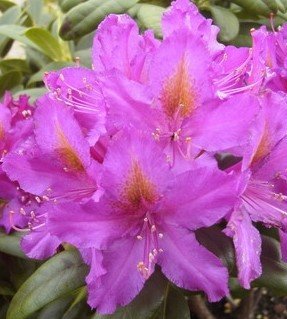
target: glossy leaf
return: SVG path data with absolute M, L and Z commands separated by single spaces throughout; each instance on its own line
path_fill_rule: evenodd
M 150 29 L 154 30 L 155 35 L 160 38 L 162 37 L 161 20 L 163 13 L 165 10 L 165 8 L 159 6 L 148 4 L 142 4 L 139 9 L 137 13 L 137 17 L 140 24 L 140 25 L 146 29 Z
M 20 42 L 24 44 L 32 47 L 38 49 L 38 47 L 31 41 L 26 37 L 24 35 L 25 30 L 26 32 L 26 28 L 22 26 L 12 24 L 8 24 L 6 25 L 0 25 L 0 35 L 3 35 L 8 37 L 12 39 Z
M 60 35 L 63 39 L 68 40 L 74 39 L 78 38 L 95 30 L 99 24 L 108 14 L 113 13 L 123 13 L 136 4 L 140 0 L 127 0 L 123 1 L 119 0 L 90 0 L 75 7 L 68 12 L 60 29 Z
M 43 7 L 44 3 L 43 0 L 27 0 L 26 3 L 26 9 L 32 19 L 34 23 L 35 24 L 39 25 L 41 20 L 42 10 L 43 12 Z
M 87 272 L 87 268 L 83 263 L 79 254 L 75 251 L 64 251 L 45 262 L 20 288 L 15 295 L 10 304 L 7 315 L 7 319 L 23 319 L 27 318 L 32 314 L 51 302 L 63 296 L 71 293 L 76 289 L 84 284 L 84 279 Z
M 215 22 L 219 27 L 220 28 L 220 32 L 219 37 L 221 41 L 226 42 L 227 42 L 233 39 L 238 35 L 239 31 L 239 22 L 236 16 L 231 11 L 226 8 L 219 6 L 212 5 L 211 7 L 210 5 L 210 10 L 213 18 Z

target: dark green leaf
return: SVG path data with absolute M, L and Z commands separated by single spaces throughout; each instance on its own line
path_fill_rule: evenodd
M 3 95 L 6 90 L 10 90 L 21 83 L 22 77 L 21 73 L 18 71 L 10 71 L 0 76 L 0 97 Z M 0 242 L 1 240 L 1 233 L 0 235 Z M 0 244 L 0 251 L 1 249 L 1 242 Z M 5 249 L 4 247 L 3 249 Z
M 190 311 L 186 297 L 178 290 L 170 286 L 167 297 L 163 305 L 163 308 L 159 317 L 155 317 L 160 319 L 162 318 L 165 319 L 190 319 Z
M 15 292 L 14 291 L 13 287 L 8 282 L 0 281 L 0 295 L 9 296 L 13 296 Z
M 78 253 L 72 250 L 70 251 L 65 251 L 53 257 L 43 264 L 20 288 L 15 295 L 10 304 L 7 315 L 7 319 L 23 319 L 27 318 L 32 314 L 51 302 L 63 296 L 68 295 L 84 284 L 84 279 L 87 272 L 87 268 L 83 263 Z
M 88 1 L 86 0 L 64 0 L 60 2 L 60 7 L 62 11 L 66 13 L 67 12 L 73 8 L 74 7 L 82 3 Z
M 253 13 L 269 17 L 272 11 L 264 1 L 260 0 L 233 0 L 234 3 L 239 5 L 240 6 Z M 270 1 L 272 0 L 268 0 L 266 2 Z
M 113 13 L 123 13 L 136 4 L 140 0 L 127 0 L 123 1 L 119 0 L 90 0 L 75 7 L 68 12 L 60 29 L 60 36 L 66 40 L 70 40 L 78 38 L 95 30 L 99 24 L 108 14 Z
M 165 8 L 159 6 L 148 4 L 142 4 L 137 13 L 137 17 L 139 22 L 141 26 L 147 29 L 153 29 L 157 37 L 162 37 L 161 20 L 163 13 L 165 10 Z
M 24 73 L 30 73 L 30 70 L 27 64 L 26 60 L 18 59 L 7 59 L 0 61 L 0 69 L 2 72 L 3 73 L 9 72 L 11 70 L 15 70 Z
M 234 13 L 232 13 L 229 9 L 222 7 L 213 5 L 209 7 L 213 18 L 215 22 L 219 27 L 220 28 L 220 32 L 219 37 L 221 41 L 226 42 L 227 42 L 233 39 L 238 35 L 239 31 L 239 22 L 237 18 Z
M 233 243 L 231 239 L 224 234 L 219 226 L 214 226 L 207 228 L 202 228 L 196 231 L 196 237 L 200 243 L 206 247 L 206 248 L 212 252 L 218 257 L 219 257 L 225 266 L 228 267 L 230 272 L 234 271 L 235 263 L 235 257 Z

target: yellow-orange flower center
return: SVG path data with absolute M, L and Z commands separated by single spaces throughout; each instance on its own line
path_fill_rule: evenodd
M 80 159 L 62 130 L 59 124 L 56 127 L 56 132 L 58 139 L 59 145 L 58 152 L 67 169 L 70 169 L 74 171 L 83 171 L 85 170 L 81 160 Z
M 126 181 L 124 189 L 124 193 L 125 197 L 129 203 L 133 206 L 138 208 L 141 205 L 142 201 L 149 203 L 155 202 L 157 198 L 156 187 L 144 173 L 138 161 L 133 161 L 131 168 Z
M 178 112 L 183 117 L 189 117 L 197 105 L 197 94 L 196 90 L 194 86 L 194 81 L 190 77 L 188 71 L 188 65 L 187 61 L 186 56 L 184 56 L 179 62 L 173 74 L 165 80 L 161 94 L 161 100 L 163 109 L 167 116 L 172 117 Z

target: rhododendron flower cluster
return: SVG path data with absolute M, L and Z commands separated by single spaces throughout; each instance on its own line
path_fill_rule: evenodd
M 21 245 L 24 252 L 32 258 L 46 258 L 54 254 L 62 243 L 69 243 L 78 248 L 84 260 L 91 268 L 86 280 L 89 292 L 88 304 L 101 313 L 113 313 L 117 307 L 126 305 L 137 295 L 158 265 L 165 276 L 175 285 L 188 290 L 205 292 L 210 301 L 217 301 L 228 294 L 228 272 L 221 260 L 197 241 L 195 230 L 217 224 L 225 225 L 224 233 L 233 239 L 239 280 L 243 287 L 249 288 L 252 281 L 261 275 L 261 237 L 256 225 L 278 228 L 280 232 L 283 258 L 287 259 L 287 72 L 286 66 L 287 40 L 286 26 L 270 32 L 264 27 L 252 31 L 253 48 L 238 48 L 217 43 L 218 28 L 200 14 L 195 6 L 187 0 L 176 0 L 162 17 L 163 40 L 156 39 L 151 31 L 140 34 L 136 22 L 126 15 L 110 15 L 100 25 L 95 35 L 92 53 L 93 68 L 69 67 L 45 75 L 47 94 L 38 99 L 34 108 L 25 95 L 15 100 L 7 93 L 0 108 L 0 193 L 1 225 L 9 232 L 14 230 L 25 232 Z M 234 159 L 224 170 L 219 159 L 227 156 Z

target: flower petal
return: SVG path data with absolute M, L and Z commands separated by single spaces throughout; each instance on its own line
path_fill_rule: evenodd
M 205 292 L 208 296 L 209 301 L 218 301 L 228 293 L 228 288 L 227 284 L 228 276 L 227 269 L 221 264 L 220 260 L 205 248 L 198 243 L 193 233 L 185 229 L 173 227 L 169 226 L 165 231 L 161 244 L 163 251 L 159 256 L 158 262 L 161 267 L 164 274 L 176 285 L 185 289 L 198 291 L 201 290 Z
M 226 229 L 225 230 L 225 234 L 233 238 L 236 254 L 239 281 L 244 288 L 250 289 L 250 285 L 251 281 L 259 277 L 262 273 L 262 269 L 260 260 L 261 248 L 261 238 L 258 230 L 253 226 L 250 218 L 248 214 L 241 208 L 234 210 L 229 221 Z

